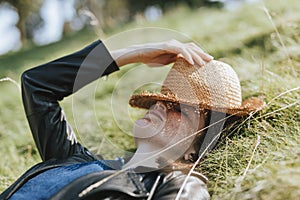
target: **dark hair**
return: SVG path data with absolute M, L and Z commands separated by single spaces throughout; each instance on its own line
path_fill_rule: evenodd
M 195 142 L 194 143 L 194 148 L 197 152 L 199 152 L 194 155 L 189 156 L 192 157 L 194 162 L 200 157 L 204 158 L 205 154 L 218 146 L 224 137 L 224 132 L 225 134 L 227 129 L 228 129 L 236 122 L 240 119 L 240 117 L 223 113 L 215 111 L 207 110 L 206 109 L 205 123 L 205 127 L 202 133 L 198 135 Z
M 227 129 L 230 129 L 234 123 L 238 122 L 242 118 L 235 116 L 215 111 L 205 110 L 205 127 L 203 131 L 196 136 L 193 142 L 195 153 L 191 153 L 187 155 L 188 159 L 179 159 L 175 161 L 170 160 L 166 160 L 162 158 L 158 159 L 158 164 L 159 162 L 161 166 L 165 166 L 163 170 L 173 170 L 175 169 L 187 172 L 194 164 L 199 158 L 200 155 L 202 160 L 206 153 L 217 147 L 226 135 Z M 212 141 L 216 135 L 219 135 L 216 140 L 212 142 Z M 186 157 L 186 154 L 182 155 Z

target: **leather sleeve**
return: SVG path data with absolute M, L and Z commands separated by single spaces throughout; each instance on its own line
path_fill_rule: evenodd
M 210 196 L 207 190 L 206 185 L 202 180 L 197 177 L 192 175 L 188 177 L 188 179 L 187 175 L 180 171 L 175 171 L 171 173 L 170 173 L 165 177 L 163 181 L 158 187 L 156 190 L 155 194 L 153 197 L 154 200 L 168 200 L 173 199 L 175 200 L 180 189 L 182 185 L 184 184 L 183 189 L 179 199 L 182 200 L 206 200 L 210 199 Z M 185 185 L 184 182 L 186 178 L 187 178 Z
M 93 157 L 81 144 L 77 142 L 75 135 L 70 125 L 66 120 L 64 113 L 58 102 L 67 96 L 75 92 L 87 84 L 95 80 L 104 75 L 107 75 L 117 70 L 118 67 L 101 41 L 97 41 L 79 51 L 53 61 L 28 70 L 23 73 L 21 78 L 22 84 L 22 94 L 23 104 L 33 137 L 43 162 L 50 159 L 62 159 L 77 153 L 87 154 L 88 156 Z

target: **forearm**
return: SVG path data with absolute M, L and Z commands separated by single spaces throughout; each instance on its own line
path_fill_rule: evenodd
M 152 44 L 138 45 L 134 45 L 129 47 L 115 50 L 111 51 L 111 55 L 119 67 L 125 66 L 125 65 L 133 63 L 145 63 L 148 61 L 149 61 L 147 57 L 147 51 L 149 51 L 149 52 L 153 50 L 158 51 L 157 46 L 156 48 L 154 44 L 156 44 L 158 43 L 154 43 Z M 162 54 L 162 52 L 165 50 L 160 50 Z
M 132 63 L 136 63 L 139 62 L 147 64 L 155 65 L 164 65 L 169 64 L 176 61 L 178 57 L 182 57 L 188 61 L 192 65 L 197 64 L 201 66 L 213 59 L 213 57 L 206 53 L 199 47 L 193 43 L 182 43 L 175 40 L 169 40 L 171 41 L 164 42 L 150 43 L 135 45 L 126 48 L 110 51 L 113 58 L 115 60 L 119 67 Z
M 130 53 L 130 49 L 129 49 L 123 48 L 125 49 L 120 49 L 112 51 L 111 50 L 111 54 L 116 63 L 119 67 L 121 67 L 128 64 L 132 63 L 132 62 L 129 56 L 128 55 L 132 53 Z M 125 56 L 126 54 L 127 54 L 127 56 Z

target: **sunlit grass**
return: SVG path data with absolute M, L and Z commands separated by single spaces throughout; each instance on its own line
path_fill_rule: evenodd
M 208 186 L 213 199 L 298 199 L 300 195 L 300 159 L 300 101 L 299 77 L 300 67 L 299 27 L 300 17 L 300 4 L 296 1 L 288 0 L 275 2 L 270 0 L 251 5 L 232 11 L 209 9 L 190 10 L 183 7 L 167 14 L 166 17 L 156 22 L 149 22 L 131 23 L 115 31 L 114 33 L 138 27 L 157 27 L 168 28 L 184 33 L 216 58 L 231 64 L 240 77 L 244 98 L 252 96 L 264 96 L 267 104 L 266 109 L 252 117 L 245 119 L 233 129 L 230 137 L 225 137 L 218 148 L 210 153 L 197 169 L 209 178 Z M 94 40 L 96 36 L 90 33 L 84 32 L 56 44 L 20 52 L 13 55 L 1 57 L 0 79 L 7 77 L 11 78 L 16 82 L 6 81 L 0 82 L 1 99 L 0 104 L 0 145 L 2 149 L 0 153 L 1 158 L 0 167 L 0 191 L 2 191 L 27 169 L 40 160 L 34 145 L 22 106 L 20 92 L 17 86 L 21 72 L 25 69 L 37 65 L 78 49 Z M 62 103 L 69 120 L 81 141 L 95 152 L 103 154 L 107 158 L 113 158 L 125 154 L 135 148 L 132 137 L 123 131 L 132 129 L 132 121 L 141 115 L 142 111 L 129 108 L 129 114 L 122 110 L 117 113 L 112 112 L 110 93 L 116 90 L 121 96 L 121 90 L 127 90 L 136 82 L 142 81 L 144 74 L 150 74 L 147 68 L 142 67 L 140 72 L 131 79 L 117 91 L 115 86 L 118 80 L 129 72 L 133 67 L 128 68 L 109 76 L 107 80 L 101 80 L 73 97 L 66 98 Z M 161 81 L 167 70 L 161 73 L 159 69 L 152 69 L 151 74 Z M 268 18 L 264 8 L 264 4 L 272 18 Z M 120 105 L 126 104 L 125 99 L 120 99 Z M 119 115 L 119 121 L 115 120 L 114 114 Z M 91 99 L 85 98 L 86 93 L 90 95 Z
M 233 137 L 228 137 L 224 140 L 219 148 L 211 153 L 201 164 L 199 170 L 210 177 L 210 189 L 215 199 L 269 199 L 271 195 L 275 199 L 297 199 L 299 196 L 297 185 L 299 180 L 299 159 L 300 131 L 300 108 L 299 104 L 300 90 L 299 86 L 294 88 L 297 83 L 287 85 L 285 81 L 283 82 L 276 79 L 271 83 L 272 87 L 267 83 L 268 87 L 265 88 L 267 105 L 266 110 L 255 116 L 246 120 L 244 124 L 240 125 Z M 251 167 L 246 171 L 248 164 Z M 287 92 L 287 87 L 292 88 Z M 258 145 L 256 151 L 254 151 L 256 145 Z M 253 160 L 249 159 L 254 155 Z

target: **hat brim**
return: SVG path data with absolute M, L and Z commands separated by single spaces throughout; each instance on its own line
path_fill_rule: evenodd
M 129 101 L 129 104 L 133 107 L 148 109 L 158 101 L 165 101 L 174 102 L 191 106 L 205 109 L 220 112 L 226 113 L 232 115 L 241 116 L 245 116 L 263 109 L 265 106 L 265 102 L 261 99 L 257 97 L 254 97 L 244 100 L 239 108 L 235 108 L 213 107 L 206 104 L 197 103 L 180 101 L 181 100 L 176 99 L 175 96 L 169 96 L 164 94 L 158 93 L 143 92 L 143 93 L 135 95 L 132 95 Z

